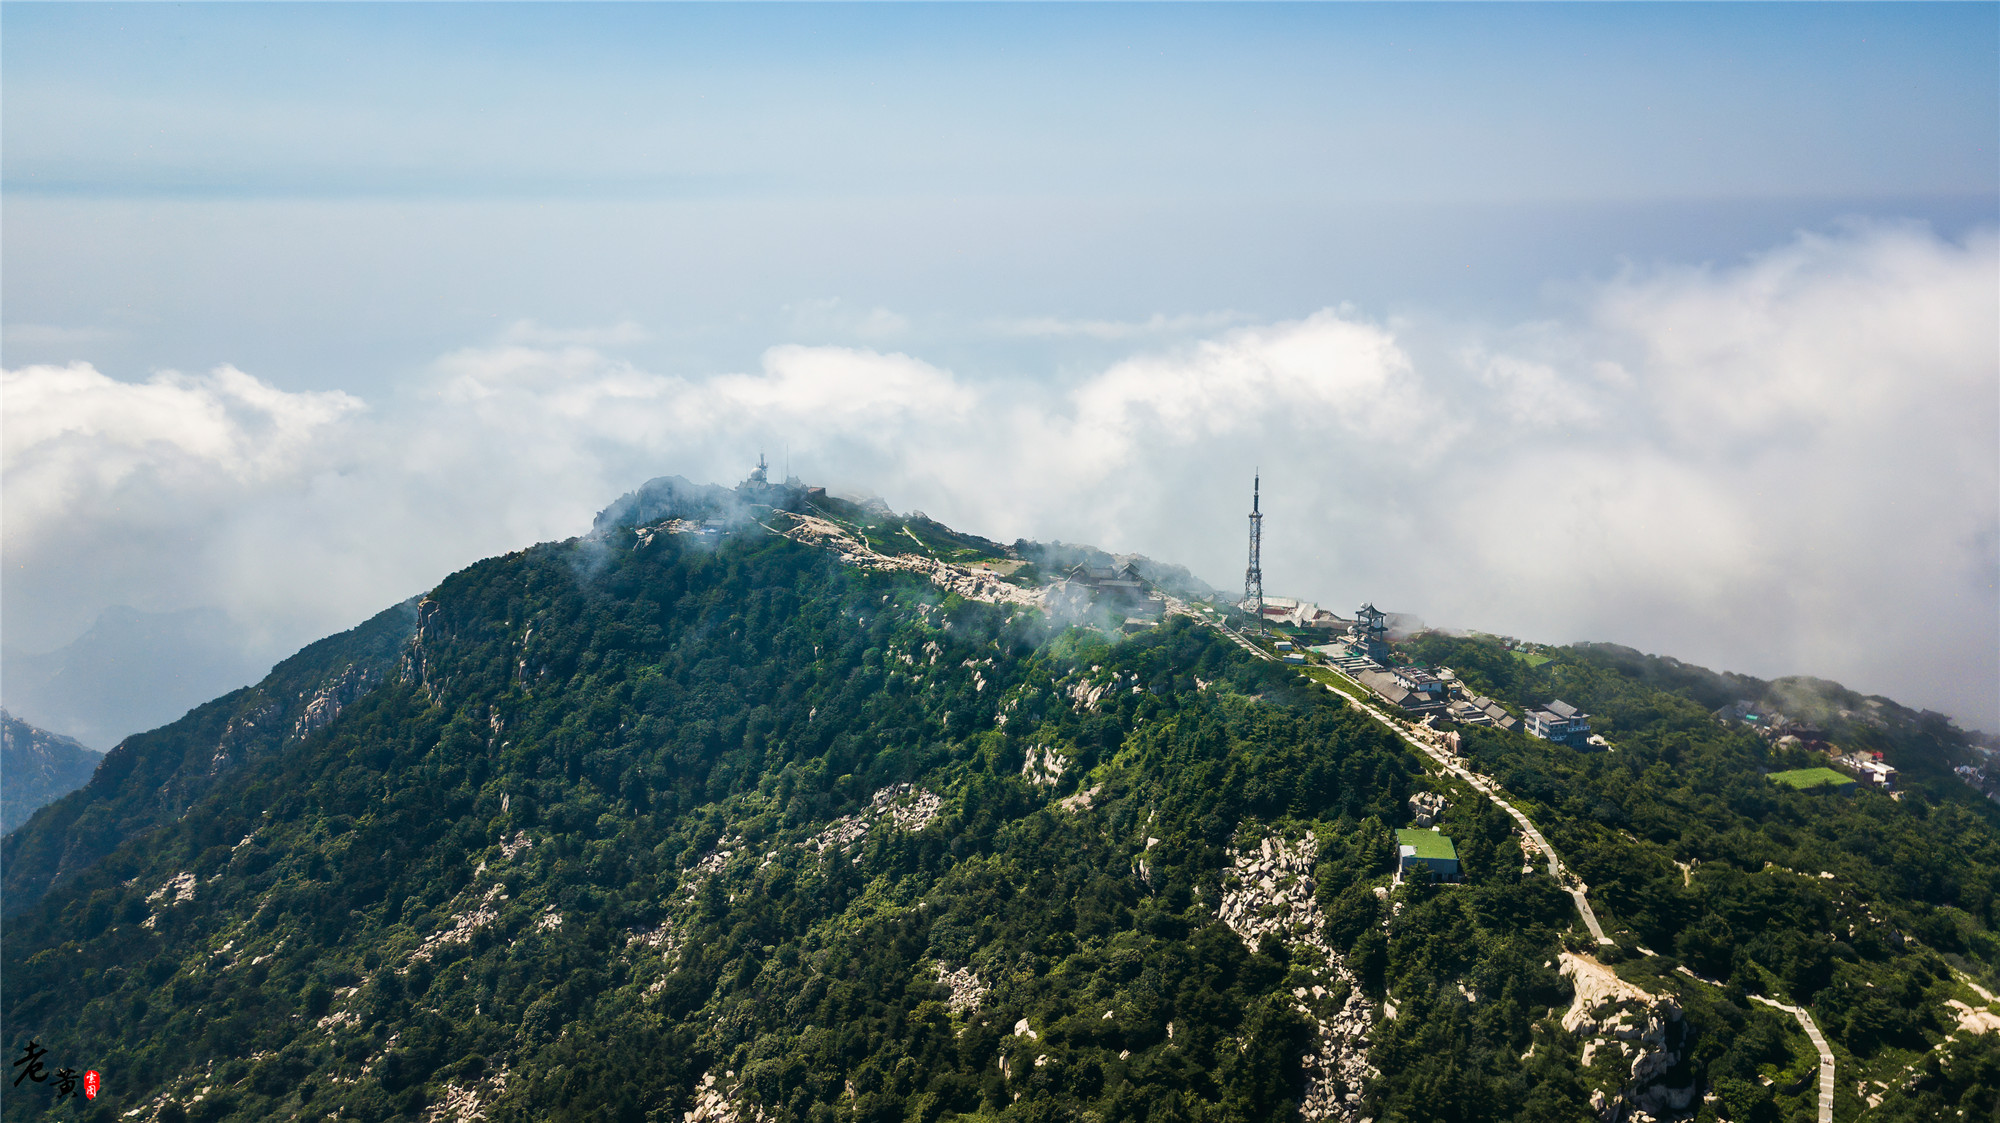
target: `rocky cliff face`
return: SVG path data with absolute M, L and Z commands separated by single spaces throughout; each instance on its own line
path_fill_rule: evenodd
M 1681 1008 L 1672 996 L 1652 994 L 1623 980 L 1593 957 L 1563 952 L 1560 958 L 1560 971 L 1575 987 L 1575 1000 L 1562 1020 L 1563 1028 L 1584 1040 L 1581 1064 L 1603 1083 L 1594 1091 L 1590 1104 L 1604 1123 L 1643 1123 L 1684 1117 L 1696 1099 L 1698 1086 L 1683 1063 L 1687 1033 Z
M 1316 839 L 1309 834 L 1295 841 L 1267 837 L 1253 846 L 1237 848 L 1223 877 L 1219 916 L 1253 951 L 1267 935 L 1290 944 L 1323 982 L 1292 991 L 1298 1010 L 1313 1023 L 1313 1042 L 1301 1061 L 1308 1081 L 1300 1116 L 1309 1123 L 1327 1120 L 1350 1123 L 1362 1117 L 1363 1087 L 1375 1073 L 1368 1062 L 1369 1034 L 1377 1012 L 1361 993 L 1354 974 L 1327 941 L 1325 919 L 1315 899 L 1311 874 L 1317 855 Z

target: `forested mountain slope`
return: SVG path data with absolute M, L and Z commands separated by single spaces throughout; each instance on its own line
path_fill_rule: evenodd
M 1812 1054 L 1790 1018 L 1749 996 L 1827 1004 L 1848 1057 L 1887 1076 L 1881 1118 L 1993 1109 L 1998 1037 L 1966 1033 L 1935 1051 L 1974 981 L 1992 986 L 1996 832 L 1976 807 L 1924 799 L 1835 801 L 1760 786 L 1761 743 L 1718 727 L 1700 704 L 1618 677 L 1659 728 L 1596 760 L 1512 734 L 1470 734 L 1470 757 L 1514 785 L 1587 880 L 1617 947 L 1591 947 L 1562 888 L 1524 863 L 1513 821 L 1338 696 L 1184 615 L 1124 639 L 1052 622 L 1027 588 L 949 578 L 987 601 L 944 592 L 945 571 L 828 542 L 836 523 L 883 549 L 910 527 L 828 508 L 819 530 L 765 508 L 726 533 L 607 520 L 595 536 L 479 562 L 429 592 L 376 686 L 349 699 L 335 719 L 250 755 L 177 815 L 159 815 L 7 923 L 5 1029 L 13 1049 L 34 1037 L 55 1063 L 104 1072 L 106 1094 L 52 1106 L 50 1086 L 12 1088 L 4 1118 L 823 1120 L 1590 1119 L 1683 1100 L 1706 1119 L 1810 1118 Z M 1395 881 L 1395 836 L 1419 791 L 1444 796 L 1441 827 L 1457 841 L 1464 882 Z M 1620 1037 L 1613 1008 L 1659 1019 L 1658 1039 Z M 929 552 L 978 555 L 985 539 L 924 544 L 925 525 L 908 537 Z M 119 779 L 96 801 L 123 808 L 144 786 Z M 175 733 L 220 738 L 227 719 Z
M 314 643 L 275 667 L 262 682 L 202 705 L 165 727 L 128 738 L 108 752 L 86 786 L 43 808 L 0 843 L 0 905 L 8 915 L 33 906 L 49 888 L 86 869 L 119 846 L 175 821 L 237 768 L 331 724 L 344 707 L 380 683 L 386 670 L 394 665 L 414 623 L 414 606 L 406 603 L 385 611 L 352 630 Z

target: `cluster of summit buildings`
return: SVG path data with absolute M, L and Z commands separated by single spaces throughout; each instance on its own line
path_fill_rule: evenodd
M 1123 621 L 1123 630 L 1129 632 L 1157 626 L 1163 618 L 1165 602 L 1130 562 L 1106 567 L 1077 564 L 1063 576 L 1069 586 L 1087 592 L 1094 606 Z
M 1825 755 L 1828 765 L 1856 778 L 1866 785 L 1884 791 L 1894 791 L 1898 774 L 1897 769 L 1887 763 L 1880 752 L 1855 751 L 1846 752 L 1829 740 L 1824 730 L 1811 722 L 1793 718 L 1754 701 L 1742 700 L 1714 711 L 1713 716 L 1724 725 L 1745 727 L 1776 746 L 1803 749 Z
M 1390 663 L 1385 615 L 1371 604 L 1364 604 L 1342 638 L 1318 648 L 1330 663 L 1386 702 L 1419 719 L 1434 717 L 1472 726 L 1490 726 L 1509 731 L 1522 731 L 1545 740 L 1581 745 L 1590 734 L 1587 715 L 1559 699 L 1518 719 L 1493 700 L 1470 691 L 1450 668 Z
M 1261 633 L 1271 627 L 1328 633 L 1331 642 L 1310 647 L 1333 667 L 1416 720 L 1438 719 L 1523 732 L 1551 742 L 1603 745 L 1603 739 L 1591 736 L 1588 714 L 1558 699 L 1517 718 L 1494 701 L 1469 691 L 1449 668 L 1394 665 L 1389 647 L 1387 614 L 1367 602 L 1347 621 L 1311 602 L 1264 595 L 1261 565 L 1262 514 L 1255 483 L 1249 519 L 1249 559 L 1241 608 L 1256 619 Z M 1284 662 L 1303 663 L 1306 657 L 1287 639 L 1276 644 Z
M 1266 625 L 1329 632 L 1329 642 L 1308 647 L 1330 665 L 1417 721 L 1432 717 L 1471 726 L 1487 726 L 1526 733 L 1548 741 L 1575 745 L 1602 744 L 1601 739 L 1593 739 L 1588 714 L 1558 699 L 1516 717 L 1494 700 L 1470 691 L 1450 668 L 1394 664 L 1388 640 L 1388 614 L 1367 603 L 1348 621 L 1311 603 L 1283 598 L 1267 598 L 1263 604 Z M 1279 641 L 1280 654 L 1291 652 L 1292 643 Z M 1303 655 L 1285 655 L 1293 661 L 1303 661 Z

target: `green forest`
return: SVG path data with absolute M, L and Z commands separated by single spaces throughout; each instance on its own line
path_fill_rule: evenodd
M 629 525 L 476 563 L 414 602 L 302 653 L 260 684 L 124 745 L 92 785 L 47 808 L 5 842 L 4 1022 L 14 1057 L 35 1041 L 49 1065 L 102 1072 L 104 1095 L 57 1100 L 54 1081 L 8 1087 L 4 1119 L 348 1119 L 914 1121 L 1586 1120 L 1624 1075 L 1561 1023 L 1572 994 L 1558 957 L 1593 950 L 1627 981 L 1678 1003 L 1673 1082 L 1700 1090 L 1685 1114 L 1705 1120 L 1812 1119 L 1814 1055 L 1791 1018 L 1754 997 L 1808 1005 L 1842 1056 L 1841 1118 L 1993 1117 L 2000 1108 L 2000 1034 L 1956 1033 L 1951 1002 L 2000 986 L 2000 836 L 1993 807 L 1949 776 L 1960 734 L 1936 723 L 1839 731 L 1890 753 L 1909 780 L 1902 798 L 1786 791 L 1762 774 L 1806 761 L 1710 716 L 1744 684 L 1609 648 L 1562 648 L 1532 667 L 1490 639 L 1421 635 L 1407 649 L 1516 709 L 1558 696 L 1590 711 L 1613 748 L 1585 752 L 1490 729 L 1461 729 L 1467 761 L 1505 786 L 1585 881 L 1616 946 L 1590 946 L 1567 893 L 1523 861 L 1511 818 L 1424 759 L 1342 696 L 1184 616 L 1124 637 L 1054 622 L 1039 611 L 950 597 L 917 574 L 869 572 L 752 523 L 724 535 L 636 534 Z M 1312 857 L 1302 899 L 1335 959 L 1286 938 L 1246 939 L 1222 919 L 1224 871 L 1273 846 Z M 1344 1009 L 1389 1010 L 1365 1032 L 1367 1076 L 1331 1116 L 1311 1103 L 1322 1026 Z M 1418 791 L 1443 795 L 1464 878 L 1397 877 L 1394 837 Z

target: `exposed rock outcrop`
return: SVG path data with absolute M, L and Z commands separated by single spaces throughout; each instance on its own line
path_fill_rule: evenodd
M 303 738 L 332 723 L 346 706 L 373 687 L 380 678 L 377 668 L 350 663 L 339 675 L 323 685 L 308 698 L 302 698 L 303 704 L 294 723 L 292 734 L 293 738 Z
M 486 1109 L 505 1092 L 509 1073 L 504 1069 L 483 1080 L 476 1080 L 466 1083 L 451 1081 L 446 1083 L 437 1101 L 427 1108 L 424 1118 L 425 1123 L 478 1123 L 487 1119 Z
M 1407 802 L 1414 818 L 1414 825 L 1418 827 L 1429 827 L 1440 820 L 1449 803 L 1443 796 L 1435 792 L 1421 791 L 1411 796 Z
M 942 810 L 942 799 L 935 794 L 907 783 L 899 783 L 876 791 L 871 801 L 871 812 L 878 816 L 886 815 L 897 829 L 912 833 L 921 832 L 937 819 Z
M 1572 982 L 1576 996 L 1561 1022 L 1564 1029 L 1585 1040 L 1581 1061 L 1586 1069 L 1609 1070 L 1610 1080 L 1594 1092 L 1591 1105 L 1605 1123 L 1646 1123 L 1683 1117 L 1697 1099 L 1698 1087 L 1684 1062 L 1687 1029 L 1680 1006 L 1671 995 L 1655 995 L 1619 978 L 1611 969 L 1594 958 L 1562 952 L 1559 971 Z
M 849 851 L 867 835 L 874 822 L 885 819 L 896 829 L 917 834 L 928 827 L 942 814 L 943 802 L 937 794 L 901 782 L 875 791 L 868 807 L 857 813 L 835 819 L 824 828 L 798 845 L 822 856 L 832 853 Z
M 1366 1059 L 1375 1012 L 1360 992 L 1358 981 L 1326 939 L 1325 920 L 1315 898 L 1311 874 L 1317 850 L 1316 839 L 1308 835 L 1296 841 L 1267 837 L 1254 847 L 1237 849 L 1223 878 L 1219 917 L 1253 950 L 1267 936 L 1284 941 L 1294 949 L 1294 963 L 1312 964 L 1324 982 L 1292 993 L 1299 1011 L 1316 1025 L 1313 1047 L 1303 1058 L 1308 1090 L 1299 1112 L 1308 1123 L 1332 1120 L 1342 1123 L 1359 1123 L 1364 1083 L 1376 1074 Z
M 784 514 L 794 523 L 787 537 L 833 551 L 843 564 L 879 571 L 914 573 L 925 577 L 940 588 L 965 599 L 1039 609 L 1048 607 L 1042 590 L 1031 590 L 1009 583 L 991 571 L 946 563 L 920 554 L 884 554 L 869 548 L 844 528 L 829 520 L 797 513 Z
M 196 878 L 192 872 L 183 870 L 146 897 L 147 902 L 158 906 L 142 923 L 142 927 L 150 929 L 155 928 L 161 911 L 180 903 L 193 900 L 196 894 Z
M 209 764 L 207 775 L 212 779 L 230 766 L 241 761 L 254 747 L 261 729 L 270 725 L 281 714 L 282 709 L 275 701 L 265 700 L 262 704 L 231 718 L 218 742 Z M 305 722 L 312 703 L 308 701 L 294 728 Z M 311 727 L 316 730 L 332 719 L 322 712 L 322 719 L 315 722 Z
M 506 887 L 503 883 L 491 886 L 474 906 L 453 916 L 437 931 L 426 937 L 422 944 L 411 954 L 410 960 L 412 964 L 430 959 L 441 951 L 456 944 L 468 943 L 479 930 L 499 921 L 498 903 L 507 900 Z
M 1068 759 L 1049 746 L 1031 745 L 1026 752 L 1022 772 L 1023 776 L 1029 784 L 1042 787 L 1053 787 L 1058 783 L 1068 767 Z
M 720 1081 L 713 1072 L 706 1074 L 694 1092 L 694 1109 L 684 1114 L 684 1123 L 762 1123 L 767 1117 L 761 1106 L 732 1093 L 741 1091 L 730 1086 L 736 1074 L 729 1070 Z
M 1074 709 L 1080 712 L 1096 712 L 1099 706 L 1099 701 L 1111 684 L 1105 683 L 1095 684 L 1086 679 L 1080 679 L 1069 686 L 1067 693 Z
M 977 1010 L 990 990 L 970 967 L 963 967 L 949 971 L 944 963 L 940 963 L 936 966 L 938 982 L 951 990 L 946 1003 L 953 1014 L 962 1015 Z

